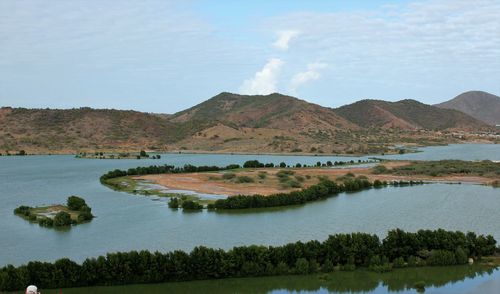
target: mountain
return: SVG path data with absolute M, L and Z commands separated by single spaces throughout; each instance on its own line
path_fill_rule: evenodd
M 373 128 L 390 129 L 394 128 L 406 130 L 420 129 L 435 130 L 475 130 L 487 127 L 484 123 L 461 112 L 456 110 L 444 109 L 421 103 L 412 99 L 408 99 L 395 102 L 390 102 L 379 100 L 363 100 L 347 105 L 341 107 L 335 110 L 337 114 L 354 123 L 364 128 Z
M 436 130 L 476 130 L 488 127 L 483 123 L 459 111 L 435 107 L 412 100 L 404 100 L 397 102 L 388 102 L 377 100 L 364 100 L 335 109 L 327 108 L 292 97 L 276 93 L 268 95 L 241 95 L 224 92 L 186 110 L 170 115 L 117 110 L 83 108 L 75 109 L 32 109 L 4 107 L 0 109 L 0 153 L 25 150 L 29 153 L 72 153 L 80 151 L 137 151 L 142 149 L 168 151 L 188 150 L 192 151 L 262 153 L 300 152 L 307 153 L 380 153 L 389 151 L 388 147 L 396 143 L 415 142 L 443 143 L 455 140 L 450 134 L 447 138 L 431 131 Z M 431 130 L 427 133 L 411 132 L 420 129 Z
M 344 129 L 359 129 L 359 127 L 336 114 L 330 109 L 298 99 L 293 97 L 275 93 L 268 95 L 241 95 L 224 92 L 204 102 L 193 107 L 175 114 L 171 118 L 171 122 L 181 122 L 194 121 L 206 124 L 210 124 L 214 125 L 218 123 L 233 127 L 266 128 L 285 130 L 307 131 L 309 128 L 333 130 L 341 128 Z
M 500 124 L 500 97 L 486 92 L 478 91 L 470 91 L 461 94 L 451 100 L 435 105 L 435 106 L 446 109 L 452 109 L 460 111 L 469 115 L 490 125 L 495 125 Z
M 0 109 L 0 150 L 13 151 L 23 149 L 35 152 L 42 152 L 46 153 L 66 151 L 70 152 L 82 149 L 94 149 L 123 150 L 153 146 L 159 148 L 178 139 L 174 124 L 170 123 L 168 116 L 151 114 L 134 111 L 104 110 L 85 108 L 61 110 L 55 109 L 30 109 L 5 107 Z

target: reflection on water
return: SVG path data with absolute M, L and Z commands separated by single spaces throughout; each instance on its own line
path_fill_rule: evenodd
M 493 283 L 500 277 L 500 271 L 477 266 L 432 267 L 400 269 L 387 273 L 376 273 L 363 270 L 359 270 L 352 272 L 337 272 L 329 274 L 321 274 L 306 276 L 297 276 L 227 279 L 222 280 L 200 281 L 161 284 L 106 287 L 99 287 L 72 289 L 66 289 L 62 292 L 66 294 L 76 294 L 91 293 L 95 294 L 136 293 L 218 293 L 312 293 L 386 293 L 390 292 L 407 293 L 415 293 L 414 284 L 421 281 L 425 283 L 426 293 L 498 293 L 498 288 L 492 286 L 500 286 L 500 283 Z M 61 293 L 57 290 L 46 290 L 42 293 Z

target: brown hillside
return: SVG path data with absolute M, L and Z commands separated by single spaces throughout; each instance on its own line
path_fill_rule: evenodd
M 441 108 L 458 110 L 486 123 L 490 125 L 495 125 L 500 124 L 500 97 L 481 91 L 470 91 L 461 94 L 451 100 L 435 105 L 436 106 Z
M 429 105 L 424 104 L 414 100 L 407 99 L 396 102 L 389 102 L 378 100 L 362 100 L 339 108 L 335 110 L 337 114 L 365 128 L 380 128 L 384 129 L 393 128 L 397 128 L 407 130 L 417 129 L 438 130 L 476 130 L 488 127 L 484 123 L 461 112 L 455 110 L 443 109 Z

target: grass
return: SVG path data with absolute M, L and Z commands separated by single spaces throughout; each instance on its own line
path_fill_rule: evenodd
M 403 175 L 407 176 L 416 175 L 440 176 L 456 174 L 497 178 L 500 176 L 500 163 L 493 162 L 488 160 L 480 161 L 443 160 L 439 161 L 415 161 L 410 164 L 405 166 L 395 167 L 391 170 L 385 169 L 380 166 L 376 167 L 371 171 L 379 173 L 391 173 L 397 175 Z

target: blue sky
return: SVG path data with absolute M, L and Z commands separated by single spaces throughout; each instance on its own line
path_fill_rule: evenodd
M 479 89 L 500 95 L 500 0 L 430 0 L 418 1 L 358 0 L 328 1 L 210 1 L 206 0 L 192 1 L 68 1 L 2 0 L 0 4 L 0 106 L 67 108 L 86 106 L 101 108 L 132 109 L 151 112 L 173 113 L 201 102 L 223 91 L 247 94 L 263 94 L 278 92 L 295 96 L 324 106 L 335 107 L 365 98 L 396 100 L 411 98 L 430 104 L 447 100 L 464 91 Z

